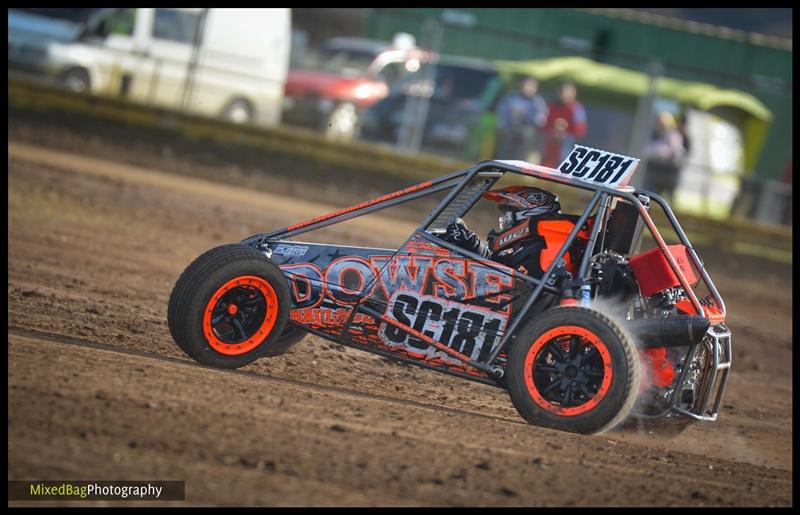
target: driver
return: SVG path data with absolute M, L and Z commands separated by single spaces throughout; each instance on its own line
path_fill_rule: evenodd
M 557 195 L 537 187 L 523 186 L 512 186 L 506 188 L 485 192 L 482 197 L 497 203 L 502 214 L 499 219 L 499 227 L 490 231 L 485 242 L 466 226 L 462 219 L 456 218 L 446 228 L 442 238 L 462 248 L 516 269 L 522 268 L 523 272 L 539 276 L 543 274 L 539 265 L 539 254 L 545 244 L 544 239 L 536 233 L 536 221 L 541 218 L 561 214 L 561 209 Z

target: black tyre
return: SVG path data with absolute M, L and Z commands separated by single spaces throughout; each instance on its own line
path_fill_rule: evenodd
M 241 124 L 253 124 L 255 117 L 255 111 L 251 104 L 247 100 L 241 99 L 236 99 L 225 108 L 222 115 L 223 119 L 232 123 Z
M 509 353 L 507 371 L 505 376 L 506 386 L 514 405 L 522 416 L 531 424 L 577 433 L 597 433 L 610 429 L 620 423 L 630 412 L 636 400 L 641 374 L 640 364 L 636 348 L 621 328 L 613 321 L 599 312 L 581 307 L 555 307 L 540 314 L 520 331 Z
M 89 93 L 91 85 L 89 76 L 87 71 L 81 68 L 72 68 L 65 72 L 60 78 L 61 85 L 67 90 L 80 93 Z
M 281 270 L 260 252 L 253 248 L 242 244 L 229 244 L 212 249 L 203 254 L 187 267 L 176 283 L 171 295 L 168 308 L 168 323 L 173 339 L 184 352 L 200 363 L 219 368 L 237 368 L 250 363 L 261 356 L 278 341 L 286 326 L 291 305 L 291 298 L 287 282 Z
M 262 356 L 265 357 L 276 357 L 287 353 L 294 345 L 298 343 L 306 337 L 308 332 L 302 328 L 294 324 L 287 324 L 287 325 L 283 332 L 277 340 L 267 348 Z

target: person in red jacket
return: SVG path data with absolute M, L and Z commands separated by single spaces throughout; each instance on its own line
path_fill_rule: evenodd
M 582 138 L 586 133 L 588 128 L 585 108 L 576 100 L 577 90 L 574 84 L 567 82 L 560 85 L 558 100 L 548 105 L 548 117 L 542 130 L 544 134 L 543 139 L 541 164 L 550 167 L 557 167 L 571 150 L 576 140 Z

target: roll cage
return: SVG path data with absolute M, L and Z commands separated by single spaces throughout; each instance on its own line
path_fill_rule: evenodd
M 580 285 L 587 285 L 590 273 L 590 261 L 592 254 L 604 250 L 596 248 L 598 236 L 605 226 L 613 198 L 623 199 L 633 205 L 689 299 L 696 315 L 707 318 L 713 326 L 724 323 L 726 311 L 724 302 L 672 211 L 662 197 L 651 192 L 627 186 L 608 187 L 564 175 L 557 169 L 516 161 L 490 160 L 386 195 L 288 226 L 281 229 L 252 236 L 242 241 L 270 255 L 269 244 L 424 197 L 439 192 L 450 190 L 439 203 L 425 218 L 405 243 L 420 237 L 457 255 L 487 264 L 496 263 L 498 271 L 508 268 L 440 238 L 434 232 L 469 211 L 478 201 L 500 178 L 509 173 L 573 187 L 592 192 L 591 197 L 565 240 L 540 279 L 517 271 L 514 276 L 532 287 L 533 291 L 519 310 L 513 313 L 499 341 L 485 360 L 476 361 L 397 321 L 369 305 L 365 298 L 354 306 L 341 334 L 345 334 L 356 313 L 361 312 L 393 325 L 470 366 L 496 377 L 502 377 L 503 371 L 493 364 L 524 320 L 543 291 L 559 295 L 563 292 L 552 285 L 556 269 L 588 219 L 595 216 L 586 249 L 580 260 L 575 279 Z M 710 294 L 705 303 L 700 301 L 657 228 L 644 204 L 649 199 L 660 206 L 681 243 L 686 247 L 688 256 Z

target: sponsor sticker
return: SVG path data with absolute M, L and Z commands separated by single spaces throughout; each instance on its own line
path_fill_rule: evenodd
M 281 255 L 296 257 L 300 257 L 304 256 L 307 252 L 309 248 L 308 246 L 301 246 L 285 244 L 279 244 L 273 251 L 274 254 Z

